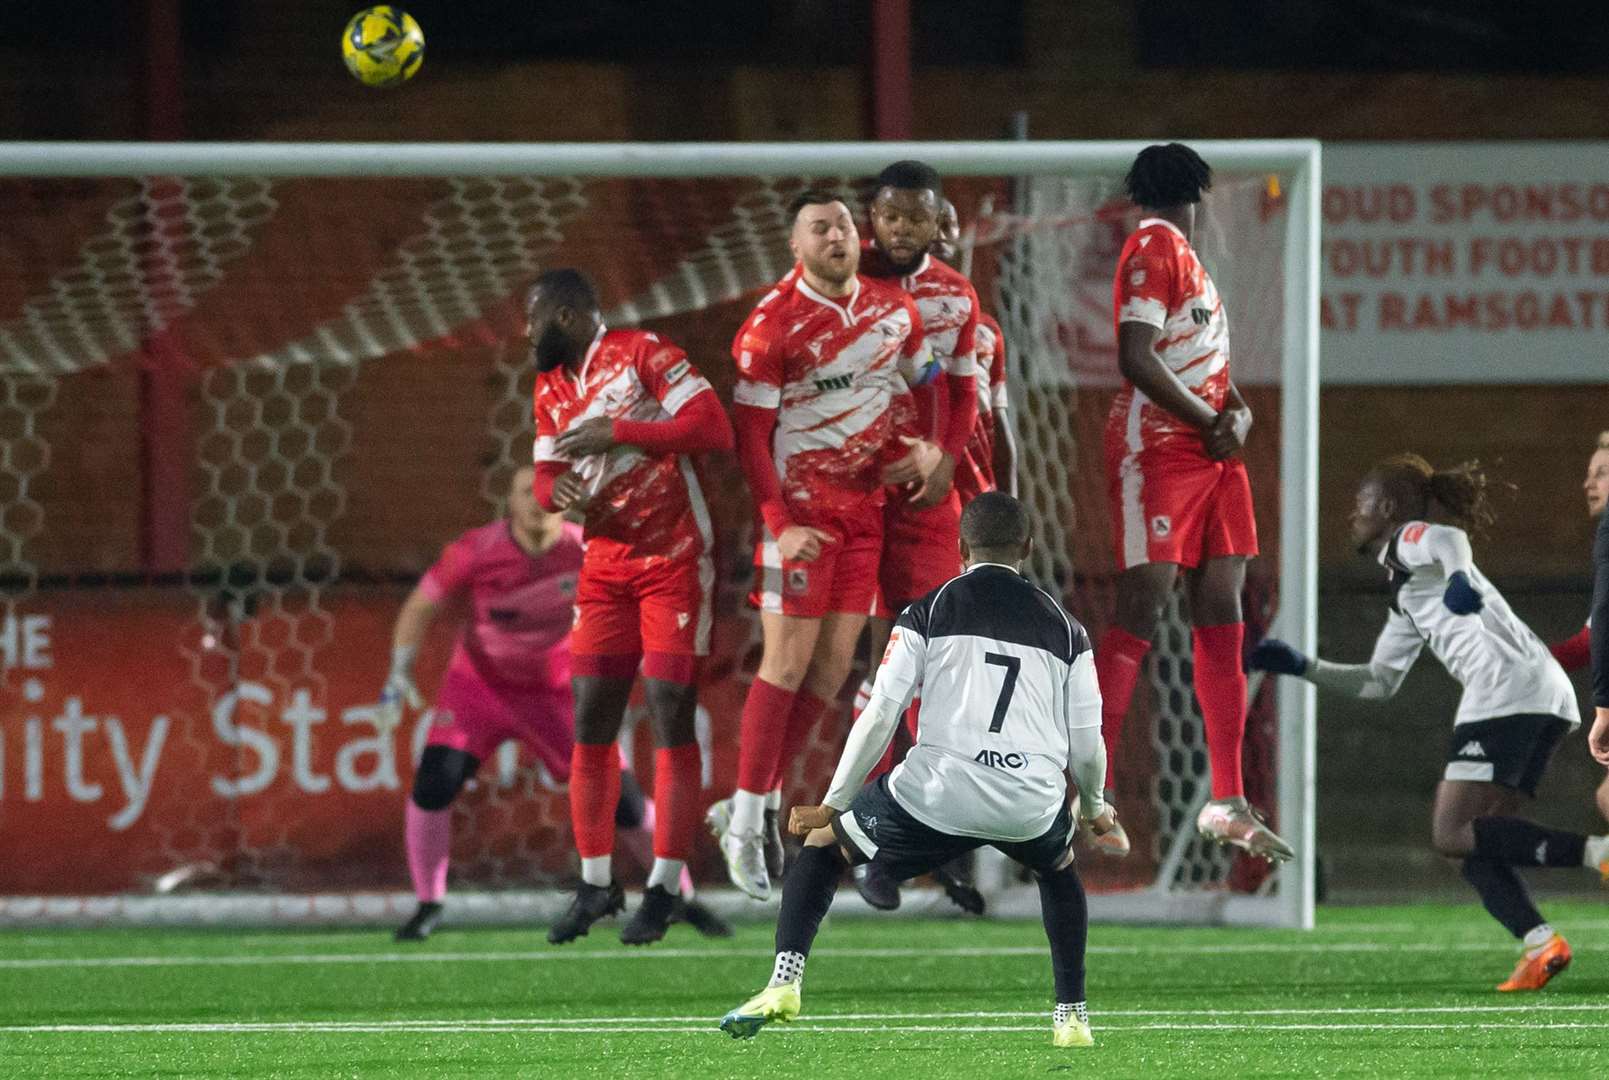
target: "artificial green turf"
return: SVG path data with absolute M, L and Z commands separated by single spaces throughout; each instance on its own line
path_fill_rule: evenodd
M 0 934 L 0 1073 L 7 1075 L 159 1076 L 506 1075 L 649 1078 L 656 1077 L 1009 1077 L 1088 1073 L 1102 1077 L 1451 1076 L 1500 1071 L 1511 1077 L 1609 1076 L 1609 905 L 1557 903 L 1547 911 L 1576 948 L 1576 964 L 1542 993 L 1516 997 L 1493 992 L 1516 958 L 1512 942 L 1475 907 L 1430 906 L 1326 910 L 1315 932 L 1093 927 L 1088 995 L 1099 1044 L 1092 1050 L 1058 1051 L 1050 1047 L 1051 976 L 1037 923 L 844 919 L 826 925 L 809 966 L 801 1021 L 767 1028 L 752 1042 L 735 1042 L 717 1031 L 719 1016 L 765 982 L 770 970 L 770 928 L 745 925 L 731 941 L 706 942 L 679 926 L 662 945 L 630 951 L 605 923 L 575 947 L 550 948 L 539 931 L 445 930 L 424 945 L 396 946 L 385 932 L 12 931 Z M 23 1030 L 64 1025 L 109 1025 L 114 1031 Z M 179 1030 L 195 1025 L 266 1025 L 256 1030 Z

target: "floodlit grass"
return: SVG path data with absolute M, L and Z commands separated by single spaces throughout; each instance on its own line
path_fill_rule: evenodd
M 12 931 L 0 934 L 0 1057 L 5 1075 L 189 1075 L 274 1076 L 495 1074 L 564 1077 L 855 1077 L 1017 1077 L 1069 1072 L 1115 1077 L 1376 1076 L 1603 1076 L 1609 1073 L 1609 905 L 1553 903 L 1547 912 L 1576 949 L 1576 964 L 1539 995 L 1497 995 L 1517 955 L 1508 937 L 1475 907 L 1431 906 L 1325 910 L 1317 932 L 1093 927 L 1088 993 L 1098 1045 L 1093 1050 L 1057 1051 L 1050 1044 L 1051 974 L 1037 923 L 844 919 L 825 926 L 807 972 L 802 1019 L 739 1043 L 717 1031 L 719 1016 L 765 982 L 770 970 L 770 927 L 746 926 L 730 941 L 707 942 L 680 926 L 660 946 L 628 950 L 606 922 L 575 947 L 550 948 L 539 931 L 444 930 L 424 946 L 396 946 L 385 928 L 367 932 Z

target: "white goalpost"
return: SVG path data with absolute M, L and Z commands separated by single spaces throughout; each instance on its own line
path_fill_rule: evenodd
M 730 336 L 761 290 L 788 270 L 785 205 L 804 186 L 832 186 L 859 202 L 867 178 L 901 157 L 933 164 L 963 214 L 965 262 L 1007 341 L 1011 423 L 1038 549 L 1030 571 L 1100 637 L 1114 588 L 1099 434 L 1116 379 L 1110 292 L 1114 258 L 1131 218 L 1120 183 L 1143 141 L 756 144 L 9 144 L 0 146 L 0 189 L 7 191 L 21 255 L 0 286 L 0 594 L 4 607 L 0 796 L 9 825 L 0 855 L 28 861 L 34 846 L 92 852 L 87 867 L 47 859 L 0 897 L 0 923 L 377 921 L 404 915 L 401 809 L 428 713 L 385 738 L 366 710 L 383 678 L 388 612 L 445 541 L 502 511 L 509 475 L 529 454 L 529 385 L 517 300 L 538 270 L 580 264 L 601 282 L 611 324 L 662 327 L 724 388 Z M 1259 415 L 1248 450 L 1264 550 L 1248 587 L 1248 635 L 1276 633 L 1310 654 L 1315 646 L 1320 146 L 1305 140 L 1191 142 L 1215 171 L 1196 242 L 1230 309 L 1234 372 Z M 1312 927 L 1314 900 L 1314 696 L 1303 680 L 1252 681 L 1246 757 L 1253 798 L 1300 854 L 1271 872 L 1194 837 L 1195 812 L 1208 795 L 1202 727 L 1190 687 L 1189 626 L 1174 604 L 1160 629 L 1122 744 L 1117 805 L 1137 842 L 1130 867 L 1084 854 L 1094 919 Z M 453 919 L 518 922 L 555 915 L 571 853 L 563 792 L 510 749 L 487 766 L 455 812 Z M 149 405 L 128 377 L 143 367 L 182 379 L 181 433 L 169 440 L 183 490 L 147 485 L 144 500 L 183 499 L 185 566 L 164 578 L 74 541 L 89 516 L 68 449 L 105 436 L 108 395 L 134 413 Z M 716 465 L 714 498 L 728 552 L 714 676 L 700 697 L 707 795 L 730 790 L 738 705 L 752 673 L 753 620 L 740 607 L 748 537 L 739 473 Z M 979 858 L 979 883 L 997 914 L 1037 914 L 1037 892 L 1001 859 Z M 786 780 L 790 801 L 821 793 L 845 729 L 822 729 Z M 768 911 L 723 887 L 708 851 L 700 862 L 706 898 L 732 914 Z M 917 890 L 901 911 L 939 915 L 945 901 Z M 25 648 L 30 626 L 50 636 L 54 651 Z M 116 430 L 151 435 L 146 412 Z M 859 906 L 846 888 L 835 911 Z

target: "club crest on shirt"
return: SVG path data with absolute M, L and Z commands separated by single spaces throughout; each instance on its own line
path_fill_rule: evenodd
M 791 594 L 798 595 L 808 592 L 808 574 L 806 569 L 802 567 L 789 568 L 786 577 L 786 591 Z
M 1151 519 L 1151 529 L 1154 535 L 1159 538 L 1166 538 L 1171 532 L 1171 517 L 1167 515 L 1157 515 Z

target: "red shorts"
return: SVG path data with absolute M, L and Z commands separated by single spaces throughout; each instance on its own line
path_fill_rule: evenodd
M 507 740 L 519 740 L 543 765 L 558 783 L 568 781 L 573 740 L 573 704 L 566 656 L 551 668 L 563 675 L 548 685 L 495 689 L 472 669 L 450 665 L 435 700 L 435 718 L 425 744 L 445 746 L 469 753 L 484 762 Z
M 959 549 L 959 497 L 953 490 L 946 500 L 931 508 L 916 509 L 903 499 L 890 498 L 884 509 L 884 527 L 877 596 L 872 615 L 891 620 L 907 605 L 958 575 L 962 570 Z
M 1148 563 L 1172 563 L 1192 569 L 1208 559 L 1224 556 L 1255 556 L 1259 551 L 1249 482 L 1244 464 L 1239 458 L 1217 461 L 1185 450 L 1144 450 L 1132 453 L 1108 440 L 1108 491 L 1111 508 L 1114 546 L 1120 571 Z
M 757 569 L 756 583 L 749 600 L 760 611 L 801 617 L 820 618 L 829 613 L 867 614 L 876 595 L 882 528 L 880 507 L 872 512 L 855 521 L 816 525 L 838 538 L 832 543 L 823 545 L 821 554 L 813 561 L 783 560 L 769 529 L 762 527 L 762 540 L 756 547 L 754 562 Z
M 653 652 L 703 657 L 709 653 L 713 613 L 714 568 L 708 554 L 689 559 L 638 558 L 585 560 L 580 574 L 575 598 L 576 618 L 570 641 L 570 652 L 579 655 L 636 655 Z

